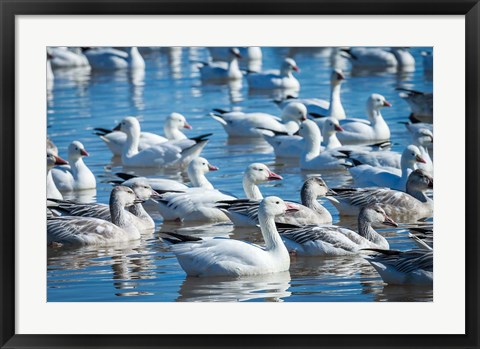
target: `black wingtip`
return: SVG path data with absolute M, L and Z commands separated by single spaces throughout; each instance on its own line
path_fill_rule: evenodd
M 160 233 L 165 234 L 174 238 L 178 240 L 176 243 L 183 242 L 193 242 L 200 241 L 203 239 L 201 238 L 188 235 L 181 234 L 173 232 L 162 232 Z M 162 238 L 165 239 L 169 239 L 167 238 Z
M 371 251 L 380 253 L 386 255 L 398 255 L 402 252 L 401 251 L 395 250 L 389 250 L 373 248 L 365 248 L 360 250 L 365 251 Z
M 138 176 L 130 174 L 124 173 L 115 173 L 116 176 L 124 180 L 125 181 L 133 178 L 137 178 Z
M 100 136 L 104 136 L 105 135 L 113 132 L 113 130 L 102 128 L 95 128 L 92 130 L 97 131 L 97 132 L 93 133 Z
M 215 108 L 211 110 L 214 110 L 212 111 L 222 114 L 228 113 L 231 112 L 223 109 L 217 108 Z
M 203 134 L 198 136 L 189 138 L 189 139 L 194 141 L 198 143 L 199 142 L 206 140 L 208 140 L 207 136 L 208 137 L 209 137 L 213 135 L 213 133 L 206 133 L 208 134 Z
M 319 118 L 324 118 L 328 116 L 324 115 L 318 113 L 312 112 L 307 113 L 314 118 L 318 119 Z

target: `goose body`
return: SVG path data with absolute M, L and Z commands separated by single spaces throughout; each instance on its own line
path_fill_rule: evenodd
M 376 232 L 371 225 L 373 223 L 382 223 L 393 226 L 398 226 L 383 210 L 379 205 L 374 205 L 363 208 L 359 214 L 358 223 L 358 233 L 348 229 L 336 226 L 326 225 L 322 226 L 310 225 L 301 227 L 295 226 L 279 228 L 279 232 L 289 252 L 302 256 L 340 256 L 360 253 L 363 248 L 381 248 L 388 249 L 389 245 L 386 239 Z
M 342 49 L 354 68 L 363 69 L 373 69 L 400 68 L 415 67 L 415 60 L 408 49 L 400 47 L 385 48 L 363 47 L 354 47 L 349 49 Z
M 78 141 L 73 141 L 68 148 L 68 153 L 69 165 L 66 165 L 52 169 L 51 174 L 57 188 L 62 192 L 69 191 L 74 191 L 90 189 L 96 189 L 96 180 L 93 174 L 83 161 L 82 157 L 89 156 L 82 143 Z
M 89 63 L 87 58 L 81 51 L 77 52 L 72 51 L 66 47 L 49 47 L 48 52 L 51 56 L 51 64 L 53 69 L 60 69 L 80 67 L 89 67 Z
M 222 62 L 210 63 L 204 63 L 200 68 L 200 73 L 202 80 L 209 81 L 221 81 L 238 80 L 242 79 L 243 75 L 240 69 L 238 64 L 238 60 L 241 56 L 238 49 L 234 48 L 229 50 L 229 54 L 230 53 L 228 58 L 227 63 Z
M 290 58 L 286 58 L 282 63 L 281 67 L 279 72 L 261 73 L 251 73 L 247 75 L 247 81 L 250 89 L 258 89 L 262 90 L 267 89 L 286 89 L 294 91 L 298 91 L 300 88 L 300 84 L 297 79 L 293 76 L 292 71 L 300 71 L 295 61 Z
M 112 220 L 111 222 L 96 218 L 68 216 L 51 218 L 47 219 L 47 238 L 48 244 L 56 243 L 73 246 L 96 245 L 104 245 L 140 239 L 140 233 L 131 220 L 131 216 L 126 213 L 125 208 L 134 205 L 136 202 L 135 194 L 132 189 L 121 186 L 113 188 L 110 198 L 110 209 Z
M 109 47 L 105 47 L 103 48 L 95 48 L 87 49 L 84 53 L 87 58 L 90 65 L 94 70 L 104 70 L 131 69 L 145 69 L 145 61 L 139 52 L 137 47 L 133 47 L 127 48 L 127 52 L 117 49 Z
M 290 257 L 276 229 L 274 221 L 275 216 L 283 214 L 287 211 L 297 209 L 293 205 L 285 203 L 278 197 L 267 197 L 261 202 L 259 210 L 259 220 L 261 229 L 265 242 L 265 247 L 237 240 L 220 238 L 205 240 L 194 238 L 189 239 L 178 234 L 172 234 L 175 239 L 166 239 L 173 244 L 171 248 L 183 270 L 190 276 L 205 277 L 219 276 L 234 277 L 267 274 L 285 271 L 290 268 Z

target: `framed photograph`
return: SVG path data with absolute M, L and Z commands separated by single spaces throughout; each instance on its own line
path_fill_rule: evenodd
M 1 347 L 215 347 L 478 348 L 478 127 L 479 5 L 476 1 L 413 3 L 408 1 L 280 3 L 190 2 L 63 2 L 1 2 L 2 157 L 1 262 Z

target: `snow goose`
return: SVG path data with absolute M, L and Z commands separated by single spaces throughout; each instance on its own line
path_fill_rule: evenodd
M 111 214 L 109 205 L 98 203 L 79 203 L 68 201 L 55 200 L 55 203 L 48 207 L 64 216 L 75 216 L 96 218 L 111 222 Z M 127 215 L 131 215 L 130 220 L 136 227 L 140 231 L 150 230 L 154 228 L 155 224 L 153 220 L 143 207 L 142 203 L 139 202 L 127 208 Z M 137 178 L 137 180 L 131 182 L 130 186 L 139 201 L 143 202 L 151 199 L 155 199 L 160 197 L 143 178 Z
M 425 170 L 428 174 L 433 174 L 433 162 L 430 156 L 428 149 L 431 149 L 433 146 L 433 133 L 429 129 L 425 128 L 421 128 L 416 131 L 412 134 L 413 144 L 416 145 L 419 149 L 422 157 L 425 161 L 425 163 L 418 163 L 418 168 Z
M 385 283 L 396 285 L 410 284 L 423 285 L 431 285 L 433 282 L 433 250 L 415 249 L 407 251 L 388 250 L 378 249 L 368 249 L 379 253 L 375 255 L 365 256 L 363 257 L 374 267 Z
M 235 277 L 275 273 L 288 270 L 290 266 L 290 257 L 276 229 L 274 220 L 276 216 L 282 215 L 291 210 L 295 210 L 296 206 L 286 203 L 278 197 L 271 196 L 266 198 L 261 202 L 258 213 L 260 226 L 265 243 L 264 247 L 238 240 L 217 238 L 206 240 L 173 233 L 168 234 L 174 238 L 163 238 L 171 243 L 171 250 L 175 254 L 182 269 L 190 276 L 205 277 L 218 276 Z
M 81 67 L 89 67 L 89 63 L 87 57 L 82 53 L 80 49 L 76 51 L 74 48 L 60 47 L 48 47 L 47 49 L 51 57 L 51 65 L 53 69 L 59 69 Z
M 326 150 L 321 152 L 320 141 L 321 136 L 320 131 L 316 123 L 310 120 L 306 120 L 301 124 L 299 133 L 304 139 L 304 148 L 300 160 L 300 165 L 301 169 L 310 170 L 339 170 L 344 169 L 347 163 L 344 159 L 345 155 L 334 150 Z
M 139 121 L 133 117 L 125 117 L 120 124 L 121 131 L 127 133 L 127 140 L 124 146 L 122 154 L 122 161 L 125 166 L 136 167 L 179 168 L 186 167 L 191 160 L 199 155 L 208 141 L 202 137 L 198 139 L 188 139 L 166 142 L 152 146 L 140 151 L 138 149 L 139 140 L 141 132 Z
M 253 61 L 262 59 L 262 51 L 260 47 L 238 47 L 237 49 L 240 55 L 239 60 L 240 62 L 245 61 Z M 228 61 L 231 54 L 231 50 L 235 48 L 231 47 L 208 47 L 208 50 L 213 61 Z
M 397 88 L 397 90 L 402 91 L 399 96 L 407 102 L 411 109 L 410 120 L 415 121 L 433 123 L 433 93 L 426 92 L 422 92 L 405 88 Z
M 351 174 L 356 185 L 363 187 L 375 186 L 386 187 L 397 190 L 404 190 L 408 177 L 417 167 L 417 163 L 425 163 L 425 161 L 422 157 L 419 149 L 414 145 L 409 145 L 403 152 L 401 158 L 401 170 L 389 167 L 374 167 L 370 165 L 361 164 L 349 168 L 350 174 Z
M 229 221 L 229 219 L 223 211 L 216 207 L 216 202 L 223 201 L 230 201 L 238 198 L 215 189 L 197 188 L 192 188 L 182 193 L 166 193 L 158 203 L 158 209 L 164 220 L 170 221 L 193 222 L 207 222 L 212 223 Z M 261 200 L 263 197 L 257 185 L 269 181 L 282 179 L 282 177 L 271 171 L 266 165 L 259 163 L 255 163 L 248 166 L 243 177 L 243 186 L 246 197 L 251 200 Z
M 391 105 L 381 94 L 372 94 L 367 101 L 367 110 L 368 120 L 358 119 L 347 119 L 341 120 L 340 124 L 345 131 L 337 135 L 341 143 L 345 145 L 354 144 L 372 144 L 389 140 L 390 136 L 390 130 L 387 124 L 383 118 L 380 111 L 384 107 L 391 107 Z
M 251 73 L 247 74 L 247 81 L 250 89 L 286 89 L 294 91 L 298 91 L 300 88 L 300 84 L 298 80 L 293 76 L 292 71 L 299 72 L 299 69 L 295 61 L 291 58 L 287 58 L 282 62 L 281 67 L 279 72 Z
M 274 101 L 283 108 L 288 104 L 292 102 L 299 102 L 305 105 L 309 114 L 321 120 L 322 117 L 332 117 L 340 120 L 346 117 L 345 111 L 342 104 L 340 95 L 341 85 L 345 79 L 344 73 L 339 69 L 334 69 L 331 74 L 330 83 L 331 88 L 329 101 L 315 98 L 297 98 L 289 96 L 284 101 Z
M 302 205 L 298 205 L 298 211 L 282 216 L 276 217 L 274 222 L 281 223 L 285 223 L 298 225 L 313 224 L 323 224 L 332 223 L 332 217 L 328 210 L 318 203 L 317 198 L 329 195 L 333 195 L 333 193 L 322 179 L 318 177 L 311 177 L 305 181 L 301 189 L 301 199 Z M 259 200 L 234 200 L 232 201 L 221 201 L 217 207 L 222 209 L 236 226 L 253 226 L 258 224 L 258 214 Z
M 165 137 L 149 132 L 141 132 L 139 143 L 139 150 L 142 150 L 154 145 L 166 142 L 169 140 L 182 140 L 187 138 L 181 129 L 192 129 L 192 127 L 181 113 L 172 112 L 166 119 L 164 125 L 164 131 Z M 101 128 L 95 128 L 95 134 L 101 138 L 112 152 L 114 156 L 121 156 L 127 138 L 126 134 L 116 129 L 112 130 Z
M 203 64 L 200 68 L 201 79 L 205 81 L 221 81 L 238 80 L 242 79 L 243 75 L 240 69 L 238 64 L 238 60 L 241 56 L 239 50 L 236 48 L 232 48 L 229 50 L 229 54 L 226 65 L 224 62 L 212 63 L 201 63 Z
M 414 216 L 416 221 L 418 218 L 431 217 L 433 213 L 433 200 L 428 197 L 425 192 L 433 187 L 433 178 L 422 170 L 417 169 L 409 175 L 406 185 L 406 192 L 384 188 L 371 187 L 369 188 L 334 188 L 335 195 L 327 197 L 339 211 L 341 215 L 357 215 L 362 208 L 371 204 L 376 203 L 380 204 L 387 214 L 395 218 L 408 216 L 409 217 Z
M 354 69 L 383 69 L 391 67 L 395 68 L 406 69 L 411 68 L 415 66 L 415 60 L 407 48 L 403 47 L 382 48 L 366 47 L 355 47 L 347 49 L 342 48 L 341 50 L 350 61 Z
M 90 65 L 94 70 L 113 70 L 130 68 L 131 69 L 145 69 L 145 61 L 139 52 L 137 47 L 132 47 L 126 48 L 126 51 L 121 50 L 109 47 L 103 48 L 90 48 L 85 50 L 84 53 L 87 58 Z
M 300 103 L 291 103 L 282 110 L 281 119 L 272 115 L 264 113 L 222 112 L 217 108 L 216 113 L 211 113 L 210 116 L 220 123 L 230 137 L 260 137 L 264 134 L 274 134 L 274 132 L 280 132 L 293 133 L 297 131 L 301 121 L 306 120 L 306 107 Z
M 68 164 L 68 162 L 56 155 L 48 151 L 47 152 L 47 182 L 46 186 L 47 190 L 47 199 L 57 199 L 61 200 L 64 198 L 56 186 L 52 176 L 51 171 L 55 165 L 63 165 Z
M 69 216 L 57 217 L 47 219 L 47 238 L 48 244 L 57 243 L 65 245 L 79 246 L 90 245 L 104 245 L 140 239 L 141 236 L 131 219 L 132 215 L 127 214 L 125 208 L 133 205 L 138 202 L 132 189 L 122 186 L 116 186 L 112 191 L 109 204 L 112 222 L 109 222 L 98 218 Z
M 358 216 L 358 233 L 351 230 L 337 226 L 326 225 L 322 226 L 309 225 L 301 227 L 295 226 L 280 227 L 278 230 L 289 252 L 297 255 L 306 256 L 338 256 L 356 254 L 361 252 L 361 249 L 368 248 L 381 248 L 388 249 L 389 245 L 386 239 L 373 229 L 372 224 L 376 224 L 380 223 L 396 227 L 398 226 L 384 211 L 378 204 L 362 208 Z
M 52 169 L 51 174 L 57 188 L 62 192 L 69 191 L 73 191 L 91 189 L 96 189 L 96 180 L 94 175 L 86 165 L 83 160 L 83 156 L 89 156 L 82 143 L 78 141 L 73 141 L 68 148 L 68 157 L 69 165 L 66 165 Z

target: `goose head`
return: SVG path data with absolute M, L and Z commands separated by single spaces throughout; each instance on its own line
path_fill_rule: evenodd
M 273 217 L 283 215 L 287 212 L 291 212 L 300 210 L 298 206 L 293 204 L 284 202 L 283 200 L 278 197 L 274 196 L 265 197 L 261 202 L 259 206 L 259 210 L 263 211 L 267 216 Z
M 281 66 L 281 72 L 286 75 L 290 74 L 293 71 L 299 72 L 300 70 L 295 61 L 291 58 L 285 58 Z
M 230 48 L 229 51 L 229 56 L 230 60 L 239 59 L 243 58 L 242 57 L 238 48 Z
M 419 129 L 414 133 L 413 138 L 414 139 L 416 144 L 418 144 L 422 146 L 427 146 L 431 144 L 433 144 L 433 134 L 430 130 L 425 128 L 420 128 L 422 129 Z
M 414 189 L 412 190 L 424 191 L 428 189 L 433 189 L 433 178 L 424 171 L 420 169 L 417 169 L 411 173 L 408 178 L 407 184 L 407 188 Z
M 381 108 L 386 107 L 391 107 L 392 105 L 391 103 L 387 101 L 385 97 L 379 94 L 375 93 L 371 95 L 370 96 L 367 101 L 367 109 L 368 115 L 375 111 L 379 111 Z
M 410 167 L 414 167 L 414 166 L 417 162 L 422 163 L 426 163 L 425 159 L 421 156 L 421 153 L 418 147 L 414 145 L 409 145 L 404 151 L 402 154 L 401 159 L 402 166 L 407 165 Z
M 334 118 L 330 117 L 329 117 L 324 120 L 326 120 L 323 125 L 322 133 L 326 136 L 330 136 L 337 132 L 343 132 L 344 130 L 340 125 L 338 120 Z
M 155 191 L 152 188 L 148 183 L 145 178 L 139 177 L 138 180 L 134 181 L 131 186 L 131 188 L 134 192 L 138 200 L 142 201 L 143 202 L 148 200 L 152 198 L 160 198 L 160 195 Z
M 78 141 L 74 141 L 69 145 L 68 150 L 68 155 L 69 161 L 73 162 L 79 159 L 84 156 L 89 156 L 88 152 L 85 149 L 82 143 Z
M 320 142 L 321 136 L 320 130 L 315 122 L 307 119 L 300 125 L 299 131 L 299 135 L 303 137 L 305 139 L 311 141 L 316 141 Z
M 64 165 L 69 163 L 60 157 L 58 156 L 57 156 L 52 153 L 48 151 L 47 152 L 47 169 L 49 170 L 55 166 L 56 165 Z
M 307 193 L 307 192 L 312 195 L 312 193 L 315 198 L 319 197 L 330 196 L 336 195 L 336 194 L 333 190 L 329 188 L 323 179 L 319 177 L 309 177 L 304 183 L 301 190 L 302 193 Z
M 340 84 L 345 80 L 345 76 L 341 69 L 334 69 L 331 74 L 330 80 L 331 84 L 332 85 L 336 85 Z
M 114 204 L 123 207 L 129 207 L 141 202 L 136 196 L 135 192 L 132 189 L 125 186 L 118 186 L 113 188 L 110 197 L 110 205 Z
M 187 170 L 190 178 L 190 174 L 205 174 L 211 171 L 217 171 L 219 168 L 210 164 L 208 160 L 202 157 L 197 157 L 190 162 Z
M 381 206 L 377 204 L 373 204 L 362 208 L 359 214 L 359 220 L 362 220 L 370 224 L 382 224 L 391 226 L 398 227 L 398 224 L 391 218 L 387 215 Z
M 301 103 L 297 102 L 290 102 L 292 103 L 288 103 L 286 107 L 282 110 L 282 114 L 281 116 L 283 121 L 296 121 L 294 122 L 300 123 L 303 121 L 307 120 L 307 109 L 305 105 Z
M 192 129 L 192 126 L 188 123 L 186 119 L 183 115 L 179 113 L 173 112 L 166 119 L 165 124 L 165 128 L 173 129 L 177 129 L 179 130 L 184 128 L 187 129 Z
M 121 123 L 114 128 L 114 130 L 119 131 L 121 131 L 127 134 L 127 136 L 132 136 L 137 135 L 139 138 L 141 131 L 140 124 L 137 118 L 132 116 L 127 116 L 120 122 Z
M 263 183 L 268 181 L 279 180 L 284 179 L 279 175 L 273 172 L 265 165 L 261 163 L 254 163 L 249 165 L 246 170 L 244 174 L 244 178 L 250 182 L 250 183 L 257 184 Z

